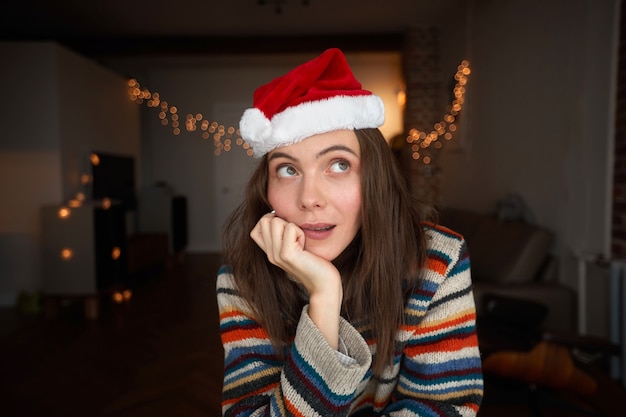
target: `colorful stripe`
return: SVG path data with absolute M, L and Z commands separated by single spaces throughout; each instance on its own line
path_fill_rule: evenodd
M 345 334 L 340 334 L 356 364 L 345 366 L 325 342 L 304 311 L 298 327 L 296 338 L 285 358 L 275 352 L 264 329 L 260 326 L 237 293 L 229 268 L 222 268 L 218 277 L 218 302 L 220 310 L 220 328 L 225 355 L 222 413 L 226 416 L 296 416 L 327 415 L 358 416 L 387 415 L 395 411 L 407 416 L 472 416 L 477 414 L 483 393 L 483 384 L 475 323 L 476 317 L 471 287 L 469 258 L 466 246 L 461 236 L 445 228 L 429 225 L 426 230 L 429 235 L 426 267 L 421 284 L 408 296 L 405 308 L 405 322 L 397 332 L 397 355 L 387 371 L 381 377 L 374 377 L 371 367 L 362 364 L 376 352 L 376 344 L 366 326 L 348 326 Z

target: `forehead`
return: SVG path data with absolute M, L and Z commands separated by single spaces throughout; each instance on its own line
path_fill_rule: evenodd
M 337 130 L 311 136 L 296 143 L 280 147 L 270 152 L 268 155 L 271 160 L 274 155 L 286 154 L 291 155 L 308 155 L 312 156 L 331 148 L 338 150 L 344 149 L 360 157 L 360 145 L 357 137 L 354 131 L 350 130 Z

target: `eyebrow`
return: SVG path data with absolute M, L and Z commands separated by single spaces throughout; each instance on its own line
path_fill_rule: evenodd
M 316 154 L 316 159 L 329 153 L 335 151 L 344 151 L 352 154 L 357 157 L 359 156 L 355 151 L 348 147 L 343 145 L 334 145 L 329 147 L 322 150 Z M 279 151 L 268 156 L 268 161 L 274 160 L 273 159 L 282 157 L 296 162 L 296 158 L 284 152 Z

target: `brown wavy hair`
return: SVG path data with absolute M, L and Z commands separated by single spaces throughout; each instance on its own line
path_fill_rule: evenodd
M 391 364 L 395 350 L 395 335 L 404 318 L 404 303 L 407 294 L 419 280 L 419 271 L 425 260 L 425 237 L 421 222 L 432 218 L 432 210 L 410 195 L 390 148 L 378 128 L 355 130 L 361 148 L 362 220 L 361 229 L 350 244 L 333 262 L 341 273 L 344 292 L 342 314 L 347 320 L 366 331 L 376 342 L 376 354 L 374 360 L 374 370 L 378 375 L 387 364 Z M 231 215 L 226 224 L 222 239 L 222 251 L 225 261 L 232 269 L 240 296 L 246 300 L 269 335 L 275 348 L 280 352 L 292 342 L 302 308 L 306 303 L 299 287 L 287 278 L 283 270 L 269 262 L 265 254 L 248 235 L 261 217 L 271 210 L 267 199 L 268 167 L 266 154 L 251 177 L 247 187 L 245 200 Z

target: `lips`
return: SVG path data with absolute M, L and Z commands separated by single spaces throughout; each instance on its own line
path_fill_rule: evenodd
M 336 225 L 324 224 L 305 224 L 300 226 L 303 231 L 305 235 L 308 239 L 321 240 L 328 238 L 332 233 L 332 232 Z

